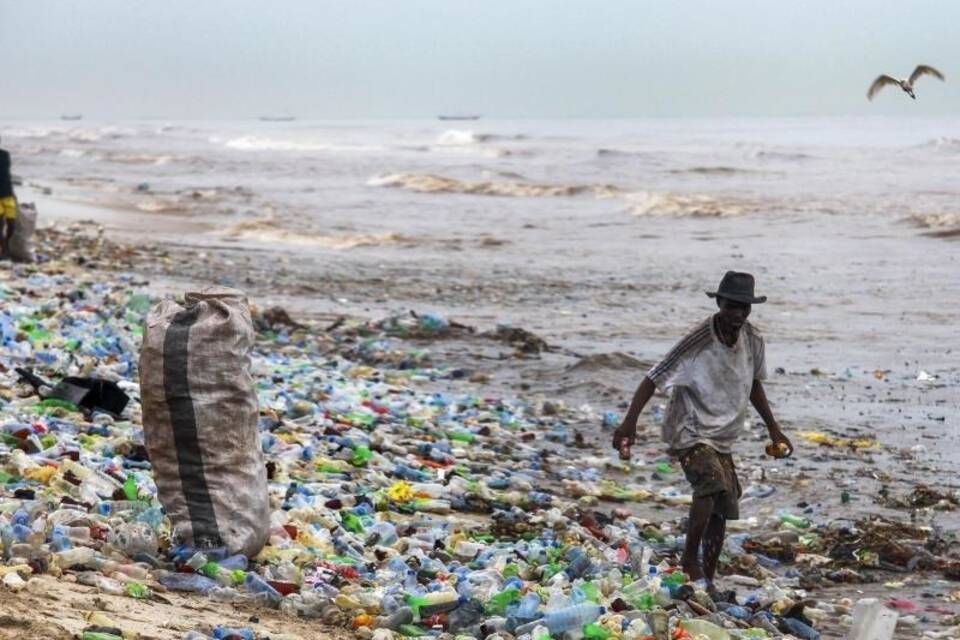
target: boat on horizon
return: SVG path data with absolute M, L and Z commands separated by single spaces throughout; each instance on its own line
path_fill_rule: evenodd
M 77 121 L 82 120 L 83 117 L 82 114 L 65 114 L 60 117 L 62 121 Z
M 445 114 L 437 116 L 439 120 L 443 121 L 460 120 L 476 120 L 480 119 L 481 115 L 467 114 L 460 115 L 454 114 Z
M 285 122 L 294 121 L 296 118 L 293 116 L 272 116 L 266 115 L 264 116 L 260 116 L 260 121 L 271 122 Z

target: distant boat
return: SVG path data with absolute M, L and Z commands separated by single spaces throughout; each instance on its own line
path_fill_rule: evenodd
M 260 116 L 260 121 L 271 122 L 285 122 L 294 121 L 296 118 L 293 116 Z
M 84 117 L 80 114 L 65 114 L 61 116 L 61 120 L 68 121 L 79 121 Z
M 437 115 L 438 119 L 442 121 L 463 120 L 476 120 L 480 119 L 481 115 Z

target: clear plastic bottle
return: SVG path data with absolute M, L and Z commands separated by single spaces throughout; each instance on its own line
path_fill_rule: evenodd
M 158 577 L 158 582 L 167 588 L 173 591 L 178 591 L 206 593 L 219 586 L 216 582 L 204 576 L 197 574 L 173 573 L 168 573 Z
M 376 623 L 376 627 L 394 630 L 399 629 L 402 625 L 411 624 L 414 620 L 414 610 L 410 607 L 400 607 L 391 614 L 377 618 Z
M 521 635 L 532 632 L 536 627 L 541 624 L 547 627 L 552 635 L 559 635 L 570 631 L 579 630 L 585 625 L 593 622 L 599 617 L 605 613 L 606 609 L 602 606 L 591 603 L 585 603 L 547 612 L 541 619 L 516 628 L 516 635 Z

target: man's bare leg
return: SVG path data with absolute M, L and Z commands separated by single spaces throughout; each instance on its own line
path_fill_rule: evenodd
M 681 561 L 681 567 L 691 580 L 695 581 L 705 577 L 699 561 L 699 553 L 701 544 L 714 507 L 714 496 L 703 496 L 701 497 L 694 497 L 690 508 L 685 548 Z
M 1 257 L 5 259 L 10 258 L 10 243 L 13 236 L 15 221 L 10 219 L 4 219 L 3 222 L 2 245 L 2 255 Z
M 703 540 L 703 569 L 706 580 L 712 585 L 723 546 L 725 537 L 726 522 L 726 518 L 717 514 L 712 514 L 707 525 Z
M 2 223 L 3 227 L 3 234 L 0 239 L 3 243 L 3 247 L 0 250 L 0 258 L 6 259 L 10 257 L 10 240 L 13 236 L 13 231 L 9 228 L 13 221 L 4 218 Z

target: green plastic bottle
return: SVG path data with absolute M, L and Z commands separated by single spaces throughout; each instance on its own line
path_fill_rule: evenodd
M 111 633 L 88 631 L 82 632 L 81 640 L 123 640 L 122 637 Z
M 790 514 L 791 513 L 784 513 L 780 515 L 781 522 L 787 525 L 795 528 L 804 529 L 809 528 L 811 523 L 808 519 Z
M 584 625 L 582 630 L 584 639 L 589 640 L 607 640 L 612 634 L 601 626 L 594 623 L 589 623 Z
M 125 585 L 125 592 L 131 597 L 138 599 L 146 599 L 150 597 L 151 593 L 149 588 L 142 584 L 134 582 L 130 582 Z
M 343 511 L 341 514 L 342 525 L 344 529 L 353 533 L 361 533 L 364 531 L 364 527 L 359 516 L 349 511 Z
M 587 601 L 596 603 L 599 602 L 600 590 L 596 585 L 589 581 L 580 585 L 579 588 L 585 597 Z
M 509 587 L 490 598 L 484 607 L 485 614 L 493 616 L 502 616 L 505 612 L 508 605 L 520 599 L 520 591 L 515 587 Z
M 354 466 L 358 467 L 365 466 L 372 459 L 373 455 L 368 446 L 364 445 L 358 445 L 353 449 L 353 453 L 350 462 Z
M 683 572 L 679 571 L 673 571 L 673 572 L 662 575 L 661 582 L 666 585 L 678 586 L 683 584 L 686 582 L 686 578 Z
M 134 502 L 138 500 L 138 488 L 133 474 L 128 474 L 123 486 L 123 491 L 127 500 Z

